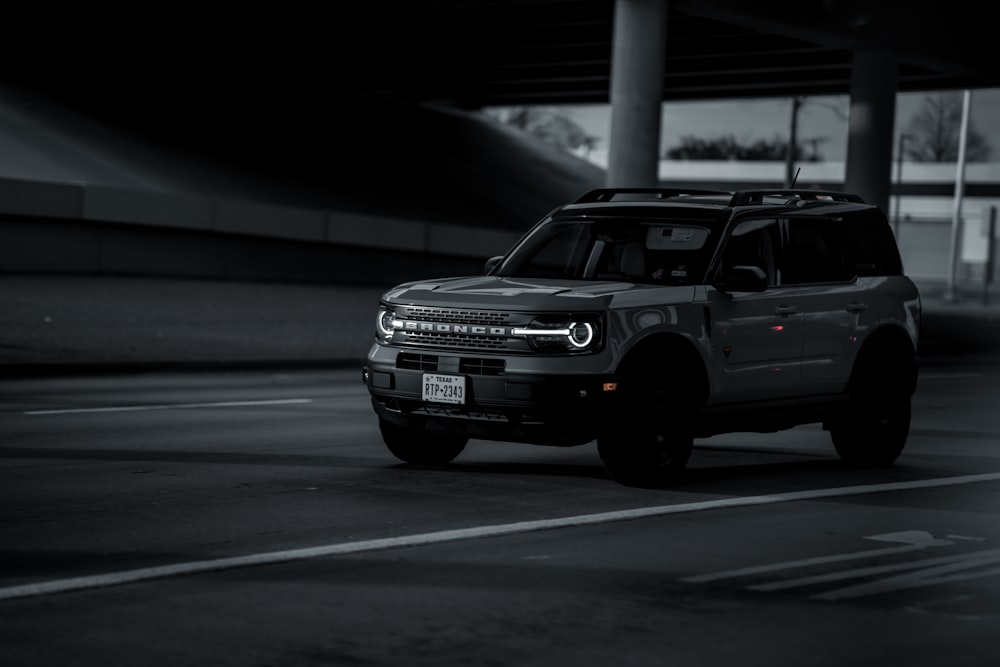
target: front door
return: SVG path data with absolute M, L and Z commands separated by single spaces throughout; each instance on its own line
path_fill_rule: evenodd
M 768 277 L 769 286 L 762 292 L 723 292 L 710 287 L 708 293 L 711 321 L 713 392 L 709 402 L 714 404 L 778 398 L 798 393 L 803 337 L 803 317 L 800 288 L 779 285 L 778 265 L 781 247 L 779 223 L 775 220 L 750 220 L 739 224 L 726 242 L 722 257 L 722 270 L 734 266 L 758 266 Z

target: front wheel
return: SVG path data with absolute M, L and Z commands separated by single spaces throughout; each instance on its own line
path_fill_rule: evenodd
M 437 434 L 424 431 L 403 429 L 383 419 L 379 419 L 379 427 L 384 443 L 393 455 L 404 462 L 416 464 L 437 465 L 449 463 L 463 451 L 468 441 L 467 437 L 451 434 Z
M 684 435 L 659 433 L 639 436 L 626 430 L 618 434 L 601 436 L 598 440 L 598 451 L 606 471 L 613 480 L 625 486 L 645 488 L 661 488 L 678 482 L 682 477 L 693 448 L 693 438 Z
M 626 395 L 622 408 L 597 439 L 598 451 L 605 469 L 613 480 L 625 486 L 648 488 L 661 488 L 677 482 L 682 476 L 693 449 L 693 437 L 688 426 L 688 415 L 677 407 L 682 405 L 663 388 L 641 383 Z

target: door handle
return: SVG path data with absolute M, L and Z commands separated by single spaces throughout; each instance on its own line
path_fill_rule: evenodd
M 794 314 L 798 312 L 798 308 L 793 305 L 780 305 L 774 308 L 774 315 L 789 315 Z
M 868 304 L 861 302 L 853 301 L 847 304 L 846 309 L 849 312 L 861 312 L 868 309 Z

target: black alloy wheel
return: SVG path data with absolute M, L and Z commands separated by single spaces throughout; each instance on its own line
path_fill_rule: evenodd
M 874 468 L 891 466 L 903 452 L 909 433 L 912 410 L 912 395 L 915 382 L 915 362 L 912 357 L 908 358 L 883 352 L 869 357 L 853 381 L 850 389 L 852 398 L 845 413 L 830 425 L 830 435 L 836 451 L 843 461 L 852 467 Z
M 645 488 L 661 488 L 675 484 L 681 479 L 693 449 L 693 439 L 688 420 L 690 410 L 678 395 L 648 376 L 624 380 L 622 401 L 613 418 L 597 439 L 598 451 L 607 472 L 614 481 L 626 486 Z

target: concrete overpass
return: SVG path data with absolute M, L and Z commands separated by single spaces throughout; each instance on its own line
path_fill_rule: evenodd
M 91 239 L 90 266 L 97 252 L 103 271 L 129 270 L 124 259 L 109 269 L 108 256 L 136 253 L 143 241 L 107 242 L 124 231 L 207 233 L 249 266 L 275 250 L 232 250 L 233 241 L 269 240 L 322 246 L 316 264 L 344 263 L 347 276 L 359 250 L 401 252 L 394 265 L 406 267 L 409 250 L 454 258 L 486 254 L 547 209 L 591 185 L 652 184 L 656 176 L 661 101 L 845 93 L 852 97 L 846 187 L 888 209 L 895 93 L 899 92 L 1000 86 L 1000 62 L 991 51 L 991 35 L 979 5 L 962 0 L 867 3 L 856 0 L 750 3 L 733 0 L 537 0 L 345 1 L 306 13 L 271 15 L 133 15 L 128 25 L 85 9 L 56 21 L 8 22 L 20 38 L 6 44 L 18 52 L 0 67 L 5 81 L 16 89 L 13 114 L 39 130 L 27 146 L 22 125 L 7 133 L 35 159 L 25 174 L 8 158 L 0 191 L 6 241 L 0 269 L 22 270 L 27 257 L 51 254 L 53 245 L 35 234 L 47 224 Z M 525 142 L 469 113 L 487 105 L 605 102 L 612 104 L 612 153 L 607 174 Z M 62 130 L 46 132 L 38 111 L 51 110 Z M 74 257 L 85 244 L 58 244 Z M 73 135 L 60 145 L 52 139 L 60 132 Z M 218 260 L 208 251 L 202 261 L 206 266 Z M 68 130 L 67 117 L 86 133 Z

